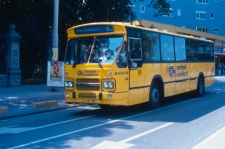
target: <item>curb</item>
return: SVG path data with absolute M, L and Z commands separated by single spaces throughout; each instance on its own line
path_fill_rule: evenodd
M 53 101 L 40 102 L 34 103 L 33 106 L 34 109 L 46 108 L 50 107 L 54 107 L 58 106 L 58 101 L 56 100 L 51 100 Z M 0 107 L 0 115 L 3 114 L 5 114 L 9 112 L 9 108 L 7 107 Z
M 54 100 L 52 101 L 41 102 L 35 103 L 33 104 L 33 108 L 37 109 L 41 108 L 45 108 L 54 106 L 58 106 L 58 101 Z
M 3 114 L 8 113 L 8 107 L 0 107 L 0 114 Z

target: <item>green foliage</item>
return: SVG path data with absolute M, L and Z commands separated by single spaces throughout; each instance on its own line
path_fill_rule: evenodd
M 38 40 L 42 41 L 44 37 L 49 37 L 45 35 L 47 34 L 52 26 L 53 10 L 54 0 L 0 0 L 0 33 L 4 33 L 4 31 L 8 30 L 8 23 L 15 23 L 17 28 L 16 30 L 20 33 L 24 41 L 28 41 L 31 37 L 35 36 Z M 131 7 L 132 3 L 128 0 L 60 0 L 59 9 L 59 36 L 65 36 L 67 28 L 78 24 L 91 22 L 108 21 L 120 21 L 122 22 L 127 21 L 131 21 L 135 19 L 135 15 L 132 11 Z M 157 10 L 157 13 L 153 16 L 165 15 L 170 14 L 169 5 L 165 0 L 149 0 L 149 6 Z M 143 1 L 145 0 L 138 0 Z
M 148 7 L 151 7 L 155 9 L 156 10 L 156 14 L 155 12 L 154 17 L 162 16 L 164 15 L 169 16 L 170 12 L 171 14 L 170 6 L 168 2 L 165 1 L 167 0 L 149 0 L 149 4 Z M 140 0 L 138 1 L 144 2 L 144 0 Z
M 54 0 L 0 0 L 0 34 L 4 34 L 8 29 L 9 23 L 14 23 L 16 26 L 16 30 L 22 37 L 22 42 L 27 43 L 31 40 L 38 40 L 37 44 L 41 44 L 46 45 L 50 43 L 50 31 L 52 27 L 53 18 L 53 14 Z M 59 49 L 65 49 L 66 43 L 66 29 L 72 26 L 77 25 L 83 23 L 93 22 L 108 21 L 119 21 L 123 22 L 132 21 L 135 19 L 135 15 L 132 11 L 132 7 L 130 7 L 132 4 L 130 0 L 59 0 L 59 40 Z M 149 0 L 149 6 L 157 10 L 155 16 L 164 15 L 168 15 L 170 12 L 169 7 L 170 7 L 166 0 Z M 63 58 L 64 52 L 63 50 L 59 53 L 61 61 Z M 143 1 L 145 0 L 138 0 Z

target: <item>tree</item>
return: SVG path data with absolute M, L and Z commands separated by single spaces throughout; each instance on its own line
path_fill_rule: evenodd
M 46 46 L 50 43 L 49 31 L 51 30 L 53 21 L 53 12 L 54 0 L 0 0 L 0 36 L 6 32 L 10 23 L 14 23 L 16 26 L 16 30 L 21 36 L 21 68 L 22 72 L 26 71 L 31 72 L 35 72 L 31 69 L 35 69 L 36 66 L 41 67 L 46 64 L 47 50 Z M 135 15 L 131 8 L 132 4 L 130 0 L 60 0 L 59 21 L 59 60 L 63 60 L 66 46 L 67 36 L 66 30 L 70 27 L 76 25 L 89 22 L 116 21 L 126 22 L 135 20 Z M 156 14 L 153 16 L 168 15 L 169 13 L 169 4 L 164 0 L 150 0 L 148 6 L 156 9 Z M 138 0 L 143 1 L 145 0 Z
M 169 3 L 167 2 L 165 1 L 167 0 L 150 0 L 148 7 L 151 7 L 155 9 L 156 10 L 156 14 L 155 12 L 154 17 L 156 17 L 160 16 L 165 15 L 169 16 L 170 11 L 171 12 Z M 142 2 L 144 2 L 144 0 L 139 0 Z

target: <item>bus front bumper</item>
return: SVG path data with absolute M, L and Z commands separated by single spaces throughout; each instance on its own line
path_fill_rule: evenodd
M 100 104 L 111 105 L 115 105 L 128 106 L 129 105 L 128 98 L 128 92 L 117 93 L 105 92 L 82 92 L 77 93 L 72 91 L 68 91 L 66 90 L 64 92 L 64 96 L 67 104 L 68 103 L 78 103 L 95 104 Z

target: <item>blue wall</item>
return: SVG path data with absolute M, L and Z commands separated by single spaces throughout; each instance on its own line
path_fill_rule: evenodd
M 218 35 L 225 36 L 225 28 L 224 30 L 225 22 L 225 0 L 219 0 L 219 2 L 216 2 L 216 0 L 208 0 L 208 4 L 199 4 L 194 0 L 168 0 L 172 9 L 171 17 L 163 16 L 155 17 L 153 16 L 156 11 L 152 8 L 149 8 L 147 5 L 149 4 L 149 0 L 145 0 L 145 2 L 141 2 L 138 0 L 135 1 L 133 0 L 130 1 L 136 6 L 132 8 L 135 12 L 137 17 L 137 20 L 141 20 L 141 19 L 153 21 L 168 24 L 183 27 L 187 27 L 185 28 L 196 30 L 196 27 L 203 27 L 207 28 L 208 32 L 209 33 Z M 196 19 L 196 11 L 202 11 L 206 12 L 206 18 L 207 19 L 203 20 Z M 145 5 L 145 13 L 140 12 L 140 9 L 141 5 Z M 181 8 L 181 16 L 177 16 L 177 10 Z M 212 20 L 210 17 L 210 13 L 214 13 L 214 17 Z M 214 28 L 218 28 L 218 32 L 214 32 Z

